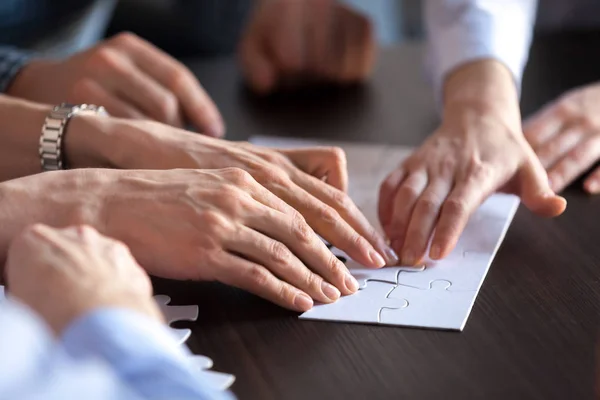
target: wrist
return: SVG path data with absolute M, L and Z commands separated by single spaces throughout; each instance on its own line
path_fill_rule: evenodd
M 4 265 L 6 258 L 8 247 L 13 238 L 26 227 L 35 223 L 40 223 L 55 227 L 61 227 L 86 224 L 91 225 L 102 231 L 104 220 L 106 188 L 105 184 L 110 178 L 98 170 L 81 170 L 77 171 L 57 171 L 44 173 L 0 183 L 0 265 Z
M 64 135 L 64 157 L 67 161 L 70 168 L 118 168 L 118 155 L 121 149 L 120 143 L 115 138 L 113 133 L 114 131 L 115 119 L 106 116 L 94 114 L 75 114 L 71 119 Z
M 448 114 L 453 115 L 463 112 L 475 112 L 483 115 L 492 114 L 504 115 L 508 120 L 520 122 L 520 115 L 518 93 L 512 74 L 504 64 L 495 60 L 487 59 L 472 62 L 462 65 L 450 73 L 444 81 L 444 108 L 443 119 L 448 118 Z

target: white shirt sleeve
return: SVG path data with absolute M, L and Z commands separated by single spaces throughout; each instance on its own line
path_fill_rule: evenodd
M 443 82 L 448 73 L 463 64 L 474 60 L 490 58 L 496 59 L 506 65 L 513 75 L 518 91 L 520 88 L 522 75 L 528 56 L 535 20 L 537 0 L 426 0 L 424 13 L 428 42 L 426 67 L 434 88 L 438 105 L 442 94 Z

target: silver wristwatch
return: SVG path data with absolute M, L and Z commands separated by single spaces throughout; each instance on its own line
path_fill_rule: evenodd
M 90 114 L 109 115 L 103 107 L 90 104 L 73 105 L 65 103 L 55 106 L 46 118 L 43 125 L 39 145 L 39 153 L 41 161 L 42 171 L 49 171 L 59 170 L 67 168 L 64 156 L 63 145 L 64 137 L 67 126 L 72 116 L 85 113 Z

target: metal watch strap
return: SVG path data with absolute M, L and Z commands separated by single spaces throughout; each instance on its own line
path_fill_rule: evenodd
M 39 153 L 41 161 L 42 171 L 51 171 L 60 170 L 66 168 L 63 149 L 63 140 L 67 126 L 72 116 L 84 112 L 89 112 L 107 115 L 103 107 L 90 104 L 73 105 L 65 103 L 62 104 L 55 106 L 46 118 L 42 130 L 39 145 Z

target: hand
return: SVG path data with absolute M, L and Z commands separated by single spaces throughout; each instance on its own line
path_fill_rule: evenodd
M 386 264 L 395 264 L 399 259 L 346 194 L 347 176 L 345 154 L 338 148 L 314 148 L 290 150 L 276 150 L 264 148 L 247 143 L 230 142 L 198 135 L 181 130 L 170 128 L 158 123 L 146 121 L 109 120 L 96 117 L 80 116 L 71 121 L 65 145 L 67 157 L 74 167 L 109 166 L 124 169 L 170 169 L 177 168 L 200 169 L 214 169 L 236 167 L 249 172 L 252 177 L 271 192 L 301 213 L 312 228 L 330 243 L 344 251 L 359 263 L 371 267 L 380 267 Z M 90 165 L 88 161 L 96 159 L 98 153 L 108 155 L 109 161 Z
M 434 231 L 429 256 L 433 259 L 443 258 L 453 249 L 470 216 L 486 197 L 499 190 L 519 195 L 527 208 L 540 215 L 553 216 L 561 214 L 566 206 L 565 200 L 555 195 L 549 186 L 544 169 L 522 135 L 516 94 L 507 95 L 506 107 L 500 90 L 490 90 L 498 103 L 493 103 L 477 106 L 472 103 L 447 102 L 442 124 L 422 146 L 387 177 L 381 186 L 379 204 L 379 217 L 394 249 L 401 254 L 402 264 L 413 265 L 425 256 L 430 237 Z M 484 67 L 485 74 L 489 73 L 488 68 L 499 74 L 507 73 L 501 65 L 477 64 L 473 68 Z M 478 82 L 477 71 L 465 66 L 464 75 Z M 464 91 L 464 82 L 460 80 L 448 83 L 452 90 L 454 83 Z M 474 95 L 482 96 L 483 90 L 473 90 Z M 512 77 L 507 74 L 507 80 L 512 86 Z
M 547 170 L 552 189 L 558 192 L 562 190 L 594 165 L 600 158 L 600 84 L 594 84 L 568 92 L 528 119 L 524 125 L 525 136 L 534 149 L 543 165 Z M 600 192 L 600 168 L 596 168 L 585 180 L 583 184 L 584 188 L 588 193 L 595 194 Z
M 142 119 L 152 119 L 178 127 L 184 127 L 187 119 L 201 132 L 211 136 L 223 136 L 224 126 L 220 115 L 215 105 L 190 71 L 183 65 L 147 42 L 132 34 L 123 33 L 101 43 L 90 49 L 61 61 L 34 60 L 19 73 L 7 91 L 9 95 L 42 103 L 57 104 L 66 101 L 72 103 L 92 103 L 105 106 L 110 114 L 119 117 Z
M 28 219 L 41 220 L 55 226 L 84 223 L 97 227 L 99 231 L 126 243 L 138 261 L 151 274 L 172 279 L 216 280 L 242 288 L 290 309 L 304 311 L 312 307 L 312 299 L 322 302 L 334 302 L 340 295 L 353 293 L 359 286 L 343 264 L 336 258 L 296 211 L 255 181 L 248 173 L 235 168 L 220 170 L 119 171 L 115 170 L 73 170 L 41 174 L 0 184 L 0 196 L 5 199 L 4 238 Z
M 376 44 L 370 23 L 368 19 L 335 0 L 262 0 L 258 4 L 243 37 L 240 48 L 240 56 L 243 72 L 251 87 L 259 93 L 268 93 L 285 82 L 307 79 L 328 81 L 338 83 L 359 81 L 365 79 L 372 69 Z
M 75 320 L 99 308 L 123 308 L 130 309 L 162 322 L 162 315 L 151 297 L 152 289 L 147 275 L 134 260 L 126 246 L 119 242 L 102 236 L 92 228 L 84 226 L 56 229 L 43 225 L 35 225 L 26 229 L 14 239 L 9 249 L 6 267 L 6 273 L 11 295 L 16 297 L 40 315 L 58 335 Z

